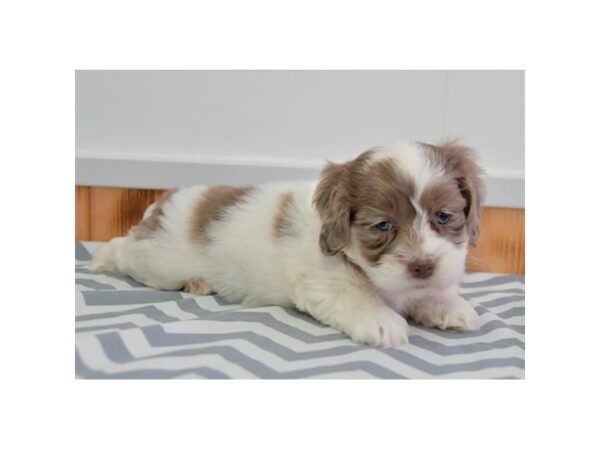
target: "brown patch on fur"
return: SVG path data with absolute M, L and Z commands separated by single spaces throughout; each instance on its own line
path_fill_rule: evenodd
M 171 198 L 177 190 L 173 189 L 163 193 L 159 200 L 155 202 L 151 214 L 138 225 L 132 228 L 130 232 L 136 241 L 137 240 L 147 239 L 153 236 L 161 227 L 161 220 L 164 215 L 163 207 Z
M 313 197 L 313 203 L 321 219 L 320 243 L 321 251 L 326 255 L 334 255 L 347 245 L 350 237 L 351 209 L 354 194 L 353 189 L 353 178 L 356 173 L 364 169 L 366 162 L 372 154 L 372 150 L 367 150 L 351 162 L 340 164 L 329 162 L 321 173 L 321 177 Z
M 356 182 L 361 187 L 357 191 L 354 207 L 355 211 L 356 234 L 361 244 L 363 257 L 372 263 L 376 263 L 393 245 L 399 243 L 406 248 L 417 246 L 417 236 L 412 226 L 416 212 L 410 201 L 414 191 L 414 185 L 411 179 L 403 175 L 400 170 L 392 159 L 383 159 L 372 164 L 366 172 L 358 174 Z M 381 220 L 389 220 L 392 224 L 392 228 L 387 231 L 379 230 L 376 226 Z
M 293 196 L 291 192 L 284 192 L 278 197 L 277 212 L 273 224 L 273 233 L 276 239 L 286 236 L 294 235 L 293 224 L 290 219 L 290 210 L 293 205 Z
M 373 150 L 368 150 L 354 160 L 344 164 L 329 164 L 323 171 L 313 201 L 322 221 L 320 243 L 322 252 L 327 255 L 336 254 L 347 245 L 350 235 L 351 223 L 354 223 L 357 237 L 360 241 L 363 255 L 369 262 L 376 263 L 390 248 L 392 243 L 397 239 L 404 240 L 406 245 L 414 245 L 417 236 L 411 226 L 416 213 L 409 199 L 414 191 L 414 186 L 412 180 L 403 175 L 392 159 L 385 158 L 369 164 L 368 160 L 373 156 Z M 381 231 L 376 226 L 381 220 L 390 220 L 394 226 L 388 231 Z
M 465 230 L 466 220 L 465 210 L 467 206 L 467 202 L 460 191 L 458 180 L 450 177 L 435 184 L 427 186 L 421 195 L 420 202 L 428 215 L 430 226 L 438 233 L 452 242 L 457 245 L 463 244 L 467 239 Z M 442 211 L 450 214 L 450 219 L 447 224 L 438 224 L 436 218 L 436 213 Z
M 429 153 L 430 158 L 433 162 L 441 167 L 448 178 L 456 181 L 458 190 L 467 203 L 463 210 L 466 222 L 470 245 L 476 245 L 479 237 L 480 227 L 480 212 L 485 196 L 485 187 L 481 178 L 482 170 L 475 161 L 475 154 L 473 150 L 454 141 L 450 141 L 437 146 L 426 144 L 421 144 Z
M 196 205 L 192 221 L 191 236 L 193 241 L 201 241 L 206 239 L 209 225 L 217 221 L 222 219 L 227 210 L 243 201 L 247 195 L 255 189 L 250 186 L 237 187 L 227 186 L 216 186 L 207 189 L 203 194 Z

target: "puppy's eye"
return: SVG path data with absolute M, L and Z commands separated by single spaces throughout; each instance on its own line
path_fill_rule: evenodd
M 377 229 L 378 229 L 381 231 L 389 231 L 392 227 L 392 223 L 389 221 L 381 221 L 375 225 Z
M 436 222 L 441 225 L 444 225 L 448 223 L 451 215 L 449 213 L 443 212 L 442 213 L 441 211 L 436 213 Z

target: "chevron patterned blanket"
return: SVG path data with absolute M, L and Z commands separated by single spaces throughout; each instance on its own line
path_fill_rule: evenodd
M 356 344 L 340 333 L 295 310 L 278 307 L 247 308 L 226 303 L 217 296 L 200 296 L 179 292 L 158 291 L 144 286 L 125 276 L 114 273 L 93 274 L 87 268 L 92 254 L 100 244 L 91 242 L 76 242 L 76 280 L 75 357 L 76 377 L 97 379 L 112 378 L 379 378 L 524 378 L 524 278 L 486 273 L 468 274 L 462 286 L 462 293 L 475 307 L 482 317 L 483 326 L 479 331 L 464 333 L 445 332 L 412 325 L 409 345 L 394 349 L 378 349 Z

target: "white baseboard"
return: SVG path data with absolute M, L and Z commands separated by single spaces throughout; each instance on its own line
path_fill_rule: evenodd
M 75 183 L 80 186 L 96 186 L 130 188 L 164 189 L 199 184 L 209 185 L 228 184 L 232 185 L 255 184 L 276 181 L 314 179 L 318 177 L 320 164 L 313 162 L 306 163 L 298 162 L 291 163 L 274 161 L 211 161 L 190 159 L 169 160 L 161 158 L 152 159 L 129 156 L 124 158 L 111 155 L 76 155 Z M 525 208 L 525 183 L 524 174 L 489 170 L 486 179 L 488 194 L 485 206 L 521 208 Z

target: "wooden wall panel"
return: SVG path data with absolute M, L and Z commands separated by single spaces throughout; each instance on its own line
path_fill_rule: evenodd
M 157 190 L 106 188 L 93 187 L 91 191 L 91 207 L 90 211 L 91 217 L 91 240 L 107 241 L 114 237 L 126 235 L 129 228 L 139 223 L 146 208 L 155 201 L 163 191 Z
M 91 221 L 90 223 L 91 215 L 90 213 L 91 201 L 90 197 L 92 188 L 86 187 L 76 187 L 75 193 L 76 217 L 75 216 L 76 239 L 81 240 L 91 240 Z
M 484 208 L 482 212 L 481 233 L 480 240 L 477 247 L 470 249 L 467 267 L 469 271 L 489 271 L 503 273 L 525 274 L 525 211 L 521 209 L 499 208 Z
M 153 190 L 89 187 L 76 187 L 76 239 L 81 240 L 107 241 L 113 237 L 125 235 L 130 227 L 139 223 L 146 208 L 160 197 L 162 190 Z M 485 208 L 482 212 L 481 238 L 478 246 L 470 251 L 467 266 L 469 271 L 484 271 L 504 273 L 524 274 L 525 268 L 524 254 L 525 250 L 524 210 L 504 208 Z

